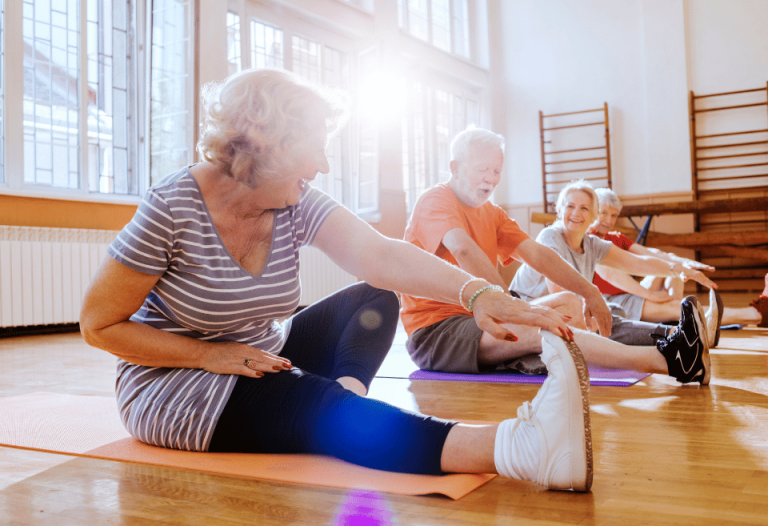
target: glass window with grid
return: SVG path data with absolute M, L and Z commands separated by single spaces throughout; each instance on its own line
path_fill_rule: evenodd
M 242 70 L 241 51 L 240 16 L 230 10 L 227 14 L 227 50 L 228 74 L 231 75 Z
M 412 210 L 419 196 L 427 189 L 436 184 L 450 180 L 450 145 L 455 135 L 472 125 L 479 126 L 479 107 L 477 101 L 466 96 L 424 85 L 418 82 L 403 79 L 407 96 L 407 109 L 402 120 L 403 154 L 403 185 L 406 191 L 406 201 L 408 213 Z
M 151 86 L 150 113 L 150 183 L 154 184 L 165 176 L 178 170 L 192 162 L 192 138 L 193 100 L 191 78 L 192 61 L 191 56 L 190 19 L 192 6 L 189 0 L 152 0 Z
M 251 67 L 256 69 L 271 68 L 285 68 L 315 83 L 348 90 L 350 85 L 350 71 L 348 55 L 317 40 L 295 33 L 291 28 L 284 28 L 252 17 L 250 21 L 250 49 Z M 372 175 L 370 169 L 358 155 L 363 175 L 358 178 L 357 192 L 353 191 L 352 153 L 351 148 L 352 134 L 351 123 L 330 139 L 326 151 L 330 168 L 329 174 L 318 174 L 312 184 L 335 198 L 356 212 L 372 210 L 378 207 L 378 195 L 375 200 L 370 197 L 371 180 L 375 180 L 378 190 L 378 175 Z M 287 61 L 284 45 L 290 45 L 290 54 Z
M 407 33 L 440 49 L 466 58 L 470 58 L 469 33 L 469 0 L 398 0 L 398 19 L 399 27 Z
M 135 91 L 129 48 L 133 38 L 130 21 L 132 11 L 128 0 L 23 0 L 22 9 L 23 96 L 21 101 L 23 112 L 23 185 L 78 190 L 83 193 L 134 194 L 138 192 L 135 169 L 130 161 L 135 125 L 129 102 Z M 84 35 L 85 49 L 81 49 Z

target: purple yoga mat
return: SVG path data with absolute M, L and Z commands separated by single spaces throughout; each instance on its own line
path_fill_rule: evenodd
M 410 374 L 409 379 L 414 380 L 472 381 L 477 382 L 510 383 L 541 384 L 546 380 L 546 375 L 525 375 L 513 372 L 500 372 L 477 374 L 469 374 L 447 373 L 418 370 Z M 590 385 L 599 386 L 630 386 L 647 377 L 650 373 L 639 373 L 635 371 L 608 369 L 604 369 L 592 366 L 589 370 L 590 374 Z

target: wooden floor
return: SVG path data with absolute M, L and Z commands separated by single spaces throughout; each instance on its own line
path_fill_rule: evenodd
M 345 525 L 562 524 L 691 524 L 743 525 L 768 523 L 768 330 L 755 328 L 723 333 L 720 348 L 713 352 L 713 379 L 710 387 L 682 386 L 668 378 L 655 375 L 632 387 L 593 387 L 591 393 L 595 470 L 593 491 L 587 495 L 545 491 L 535 485 L 497 478 L 457 502 L 441 496 L 409 497 L 250 480 L 158 467 L 82 458 L 4 447 L 0 449 L 0 523 L 4 525 L 215 524 Z M 0 339 L 0 397 L 43 391 L 90 395 L 113 396 L 115 358 L 85 345 L 77 333 Z M 370 395 L 405 408 L 454 419 L 497 420 L 513 417 L 519 404 L 535 395 L 537 386 L 478 383 L 415 381 L 381 378 L 374 381 Z M 403 359 L 403 348 L 396 344 L 391 359 Z

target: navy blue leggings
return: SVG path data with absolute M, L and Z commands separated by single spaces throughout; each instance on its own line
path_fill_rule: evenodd
M 402 410 L 382 402 L 358 396 L 344 388 L 335 380 L 344 376 L 356 377 L 368 388 L 392 343 L 396 329 L 399 307 L 395 293 L 374 288 L 365 283 L 357 283 L 306 308 L 294 316 L 289 336 L 280 355 L 292 361 L 293 370 L 266 374 L 261 379 L 240 376 L 217 424 L 208 450 L 214 452 L 304 453 L 330 455 L 352 463 L 381 470 L 423 474 L 441 474 L 440 459 L 447 434 L 455 423 Z

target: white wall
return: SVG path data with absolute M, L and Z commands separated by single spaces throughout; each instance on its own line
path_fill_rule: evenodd
M 687 0 L 686 5 L 686 17 L 689 51 L 689 86 L 694 92 L 704 94 L 764 87 L 768 79 L 768 0 Z
M 546 114 L 597 108 L 607 101 L 610 108 L 612 163 L 615 190 L 621 195 L 687 191 L 691 189 L 688 89 L 703 93 L 764 86 L 768 76 L 768 0 L 497 0 L 501 38 L 490 46 L 504 66 L 503 74 L 493 76 L 504 84 L 493 104 L 505 110 L 507 146 L 505 183 L 498 188 L 495 202 L 509 204 L 541 202 L 541 162 L 538 125 L 538 109 Z

